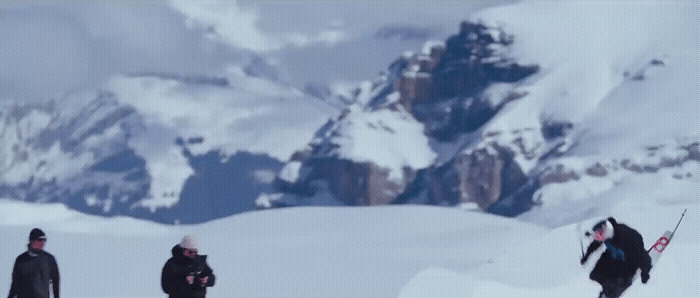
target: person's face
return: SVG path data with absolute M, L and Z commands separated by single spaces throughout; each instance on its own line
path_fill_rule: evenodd
M 595 240 L 601 242 L 606 240 L 606 234 L 605 229 L 602 229 L 602 228 L 597 231 L 595 231 Z
M 43 249 L 46 243 L 46 238 L 40 238 L 42 239 L 32 240 L 30 243 L 31 248 L 34 250 L 38 251 Z
M 189 258 L 193 258 L 197 255 L 198 251 L 195 249 L 196 250 L 188 249 L 184 249 L 183 252 L 184 255 Z

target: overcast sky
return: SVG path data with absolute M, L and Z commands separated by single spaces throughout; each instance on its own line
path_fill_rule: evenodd
M 60 97 L 61 93 L 98 87 L 112 74 L 162 73 L 188 75 L 222 75 L 228 68 L 245 66 L 254 54 L 265 58 L 278 69 L 284 82 L 300 87 L 310 82 L 317 83 L 351 82 L 372 79 L 404 50 L 418 50 L 426 40 L 442 40 L 458 31 L 459 22 L 484 5 L 480 0 L 476 4 L 459 1 L 343 1 L 301 0 L 297 1 L 223 0 L 204 1 L 174 0 L 170 1 L 98 1 L 94 3 L 66 1 L 25 1 L 18 3 L 0 2 L 0 100 L 32 101 Z

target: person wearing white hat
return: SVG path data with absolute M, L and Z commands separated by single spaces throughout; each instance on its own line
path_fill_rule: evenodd
M 641 269 L 641 280 L 645 285 L 650 277 L 649 272 L 652 266 L 650 257 L 644 246 L 643 239 L 640 233 L 624 224 L 619 224 L 612 216 L 594 225 L 593 230 L 594 240 L 581 260 L 582 266 L 591 254 L 604 244 L 606 248 L 588 278 L 597 282 L 603 287 L 599 297 L 612 298 L 620 297 L 625 290 L 632 284 L 633 278 L 638 268 Z
M 206 287 L 212 287 L 215 283 L 215 276 L 212 270 L 206 261 L 207 255 L 199 255 L 199 242 L 197 237 L 192 235 L 186 235 L 179 244 L 177 244 L 171 249 L 172 257 L 167 261 L 162 270 L 161 282 L 162 290 L 172 298 L 203 298 L 206 294 Z

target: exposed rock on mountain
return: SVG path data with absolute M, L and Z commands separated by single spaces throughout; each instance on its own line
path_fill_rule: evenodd
M 341 156 L 332 153 L 328 158 L 328 152 L 343 152 L 359 146 L 363 142 L 373 143 L 368 136 L 379 131 L 394 135 L 406 130 L 400 126 L 385 125 L 381 120 L 370 122 L 350 122 L 346 120 L 357 114 L 374 115 L 398 115 L 409 122 L 416 121 L 422 125 L 416 134 L 440 141 L 454 140 L 460 136 L 477 130 L 505 104 L 522 96 L 512 92 L 497 101 L 480 92 L 493 83 L 516 81 L 538 71 L 538 66 L 520 66 L 505 55 L 505 48 L 514 41 L 501 30 L 483 25 L 464 22 L 459 33 L 445 43 L 435 42 L 427 43 L 420 54 L 407 53 L 390 66 L 387 75 L 376 82 L 362 96 L 372 99 L 355 101 L 359 103 L 367 102 L 364 111 L 350 109 L 324 129 L 312 146 L 312 154 L 309 159 L 299 161 L 307 176 L 290 184 L 286 183 L 284 189 L 298 196 L 308 195 L 311 182 L 321 180 L 326 181 L 330 192 L 339 201 L 348 205 L 377 205 L 405 201 L 411 183 L 432 186 L 421 195 L 430 202 L 442 201 L 445 195 L 455 197 L 455 202 L 475 202 L 484 209 L 527 182 L 527 178 L 514 159 L 516 153 L 511 149 L 493 144 L 479 149 L 466 151 L 453 157 L 448 171 L 427 170 L 418 176 L 418 172 L 427 165 L 420 167 L 402 165 L 385 167 L 379 161 L 387 154 L 394 156 L 396 149 L 380 153 L 379 159 L 369 159 L 362 156 Z M 349 136 L 341 130 L 346 126 L 361 126 L 370 132 Z M 397 139 L 395 146 L 409 147 L 417 145 L 409 138 Z M 381 152 L 387 145 L 367 148 Z M 333 142 L 346 137 L 353 141 Z M 384 142 L 392 142 L 388 137 Z

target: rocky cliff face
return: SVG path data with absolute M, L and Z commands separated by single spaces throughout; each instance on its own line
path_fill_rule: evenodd
M 520 65 L 507 56 L 507 49 L 514 39 L 498 28 L 493 28 L 480 24 L 463 22 L 459 34 L 451 37 L 444 43 L 428 43 L 422 53 L 403 58 L 405 67 L 401 72 L 401 76 L 394 82 L 394 91 L 400 94 L 399 102 L 419 120 L 426 124 L 426 134 L 441 141 L 449 141 L 461 134 L 474 131 L 495 115 L 501 106 L 524 95 L 512 93 L 500 102 L 493 104 L 482 92 L 492 84 L 518 81 L 538 71 L 539 67 L 535 65 Z
M 383 80 L 373 84 L 371 90 L 365 93 L 374 95 L 367 103 L 365 109 L 371 111 L 388 110 L 409 112 L 416 120 L 423 124 L 425 136 L 437 141 L 451 141 L 480 129 L 505 104 L 523 95 L 512 93 L 495 103 L 481 92 L 494 83 L 518 81 L 538 71 L 538 67 L 533 65 L 519 65 L 505 55 L 505 49 L 513 42 L 513 38 L 501 30 L 483 25 L 465 22 L 461 25 L 460 32 L 443 43 L 435 42 L 427 44 L 421 53 L 405 55 L 392 64 Z M 510 194 L 527 183 L 527 177 L 514 158 L 530 148 L 521 147 L 514 150 L 493 142 L 477 148 L 458 152 L 444 165 L 434 165 L 424 169 L 404 167 L 399 179 L 389 177 L 389 170 L 371 162 L 361 162 L 339 158 L 313 158 L 302 160 L 302 168 L 309 175 L 283 188 L 287 193 L 303 197 L 315 192 L 309 190 L 312 181 L 324 180 L 331 195 L 345 205 L 376 205 L 416 201 L 452 204 L 474 202 L 484 209 Z M 321 145 L 312 145 L 314 151 L 322 151 Z M 324 134 L 333 135 L 332 131 Z M 401 146 L 412 146 L 408 143 Z
M 527 178 L 520 168 L 514 160 L 515 153 L 506 148 L 502 148 L 495 144 L 488 147 L 461 154 L 453 161 L 453 166 L 459 174 L 459 186 L 460 202 L 464 203 L 469 202 L 474 202 L 478 204 L 480 208 L 485 210 L 502 198 L 509 195 L 527 182 Z
M 404 174 L 404 179 L 397 181 L 389 178 L 389 170 L 380 167 L 370 162 L 359 163 L 341 159 L 327 158 L 329 159 L 319 159 L 309 162 L 309 167 L 312 168 L 311 178 L 315 180 L 325 180 L 329 186 L 329 190 L 338 200 L 347 205 L 362 205 L 366 206 L 379 205 L 386 205 L 391 203 L 395 197 L 403 192 L 407 184 L 413 176 L 413 171 L 407 168 Z

